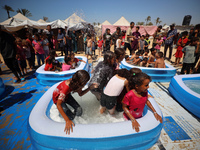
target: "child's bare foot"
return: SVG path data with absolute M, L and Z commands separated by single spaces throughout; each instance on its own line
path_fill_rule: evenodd
M 105 112 L 106 108 L 105 107 L 101 107 L 100 110 L 100 114 L 103 114 Z

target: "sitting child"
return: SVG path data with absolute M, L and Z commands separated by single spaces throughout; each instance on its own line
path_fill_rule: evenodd
M 139 129 L 140 125 L 137 121 L 136 119 L 142 117 L 143 110 L 145 106 L 145 104 L 152 110 L 154 115 L 156 119 L 162 123 L 162 118 L 155 110 L 148 99 L 148 92 L 149 84 L 151 80 L 151 77 L 144 73 L 139 73 L 135 75 L 133 75 L 131 76 L 128 81 L 129 83 L 129 87 L 131 90 L 126 94 L 122 103 L 123 103 L 124 116 L 126 120 L 131 120 L 132 124 L 132 128 L 137 132 L 139 132 Z
M 139 58 L 140 54 L 139 52 L 136 52 L 134 59 L 132 63 L 133 64 L 139 66 L 141 59 Z
M 166 68 L 163 56 L 163 52 L 157 52 L 156 55 L 155 68 Z
M 151 55 L 149 56 L 148 63 L 148 67 L 154 67 L 155 65 L 155 59 L 156 49 L 152 48 L 151 49 Z
M 49 55 L 45 60 L 45 63 L 46 65 L 47 61 L 51 55 L 52 56 L 55 57 L 53 58 L 57 57 L 56 51 L 54 50 L 50 50 Z
M 81 116 L 82 114 L 82 109 L 81 107 L 73 97 L 72 98 L 71 92 L 76 92 L 81 96 L 87 93 L 87 92 L 95 87 L 95 84 L 93 84 L 86 89 L 87 90 L 82 91 L 82 89 L 88 81 L 89 81 L 90 77 L 87 71 L 83 70 L 79 70 L 73 75 L 71 79 L 61 82 L 56 88 L 53 93 L 53 97 L 52 98 L 54 103 L 57 107 L 58 110 L 64 119 L 66 123 L 65 125 L 64 132 L 66 132 L 66 134 L 70 134 L 70 129 L 72 133 L 73 131 L 72 127 L 75 126 L 73 122 L 72 121 L 75 117 L 76 116 Z M 67 104 L 73 107 L 74 108 L 74 112 L 71 111 L 67 105 Z
M 149 58 L 149 50 L 147 48 L 144 52 L 143 57 L 144 58 Z
M 116 74 L 110 79 L 105 88 L 102 94 L 101 99 L 101 107 L 100 111 L 101 115 L 107 108 L 109 112 L 112 116 L 114 114 L 117 103 L 118 96 L 119 96 L 124 88 L 125 86 L 128 92 L 129 91 L 128 86 L 128 79 L 130 75 L 129 76 L 129 71 L 126 69 L 118 69 L 120 70 L 116 70 Z
M 79 64 L 76 64 L 80 61 L 81 62 L 87 63 L 83 60 L 81 60 L 77 58 L 75 58 L 75 54 L 72 52 L 70 55 L 71 60 L 70 64 L 71 62 L 71 69 L 75 69 L 75 67 Z
M 44 70 L 47 71 L 55 71 L 55 65 L 54 67 L 53 63 L 55 59 L 53 56 L 50 56 L 46 62 L 46 64 Z
M 146 58 L 142 58 L 144 59 L 140 62 L 140 67 L 148 67 L 147 64 L 148 64 L 147 61 L 148 63 L 148 58 L 144 57 Z
M 62 71 L 65 71 L 70 70 L 71 66 L 71 62 L 70 64 L 71 60 L 71 58 L 66 55 L 65 54 L 65 59 L 64 57 L 65 63 L 62 64 Z

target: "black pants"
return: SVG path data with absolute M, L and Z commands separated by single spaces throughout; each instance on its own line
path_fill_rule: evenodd
M 61 105 L 65 113 L 71 121 L 72 120 L 76 117 L 74 116 L 81 116 L 82 114 L 82 109 L 81 107 L 77 102 L 71 95 L 72 94 L 69 94 L 67 99 L 66 102 L 67 103 L 62 103 Z M 74 112 L 73 112 L 68 108 L 67 104 L 71 106 L 73 109 L 74 107 Z
M 181 68 L 181 73 L 179 74 L 184 74 L 185 69 L 186 70 L 188 75 L 190 73 L 190 69 L 192 69 L 193 65 L 193 63 L 183 63 L 182 70 Z
M 132 54 L 132 49 L 130 44 L 129 43 L 125 43 L 124 48 L 126 52 L 127 47 L 129 49 L 130 53 L 131 56 Z
M 104 52 L 109 51 L 110 51 L 110 43 L 106 43 L 104 48 Z
M 19 76 L 22 77 L 22 75 L 20 69 L 18 65 L 18 60 L 17 62 L 16 58 L 11 58 L 7 59 L 4 59 L 5 63 L 7 66 L 12 72 L 15 76 L 16 78 L 17 76 L 18 80 L 20 80 Z
M 169 47 L 169 60 L 171 60 L 172 52 L 173 46 L 172 48 L 173 45 L 172 44 L 168 45 L 165 44 L 164 51 L 164 58 L 166 58 L 166 53 Z

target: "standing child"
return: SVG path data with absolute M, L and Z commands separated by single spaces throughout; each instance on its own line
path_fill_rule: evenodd
M 176 59 L 175 60 L 175 65 L 179 65 L 181 59 L 183 55 L 182 49 L 185 47 L 188 41 L 188 38 L 186 37 L 188 34 L 187 30 L 186 32 L 185 30 L 182 34 L 182 37 L 178 40 L 177 45 L 177 47 L 178 45 L 177 50 L 175 54 Z
M 88 59 L 89 54 L 92 59 L 92 42 L 91 35 L 88 34 L 87 37 L 86 41 L 87 43 L 86 51 L 87 59 Z
M 53 45 L 53 49 L 56 50 L 58 49 L 58 43 L 56 35 L 52 35 L 52 39 L 51 40 L 53 41 L 51 41 Z
M 47 38 L 47 36 L 44 32 L 43 34 L 43 47 L 44 53 L 44 57 L 47 58 L 49 54 L 49 42 Z
M 103 41 L 102 36 L 100 36 L 98 41 L 98 45 L 99 55 L 101 58 L 102 52 Z
M 116 69 L 115 67 L 116 70 L 119 69 L 121 61 L 125 58 L 125 50 L 121 48 L 116 48 L 115 52 L 116 64 Z
M 39 67 L 41 64 L 40 62 L 41 60 L 43 65 L 44 63 L 44 56 L 43 43 L 41 39 L 40 39 L 38 34 L 35 34 L 34 36 L 35 40 L 32 41 L 33 47 L 35 51 L 37 58 L 37 62 Z
M 142 35 L 140 39 L 138 45 L 139 43 L 139 51 L 140 53 L 144 53 L 145 45 L 144 35 Z
M 160 37 L 162 37 L 161 33 L 158 37 L 158 39 L 157 39 L 155 48 L 157 51 L 158 53 L 160 50 L 161 46 L 163 42 L 162 38 Z
M 195 38 L 192 38 L 189 45 L 184 47 L 182 50 L 183 54 L 184 52 L 183 65 L 181 71 L 180 75 L 181 74 L 184 74 L 185 69 L 186 70 L 188 75 L 190 72 L 190 68 L 191 70 L 193 66 L 195 61 L 195 54 L 199 52 L 198 51 L 200 44 L 198 41 L 199 39 L 197 37 L 193 37 Z M 197 44 L 197 48 L 196 46 Z
M 100 111 L 101 115 L 107 108 L 109 112 L 112 116 L 114 114 L 117 103 L 117 99 L 118 97 L 121 93 L 125 86 L 128 92 L 129 91 L 128 86 L 128 79 L 130 75 L 129 76 L 129 71 L 126 69 L 118 69 L 120 70 L 116 70 L 116 74 L 110 79 L 103 92 L 101 98 L 101 107 Z
M 166 68 L 163 56 L 163 52 L 157 52 L 155 56 L 156 58 L 155 64 L 155 68 Z
M 125 46 L 122 46 L 122 35 L 119 35 L 118 39 L 116 41 L 116 48 L 123 48 Z
M 93 84 L 94 83 L 98 84 L 98 87 L 90 91 L 96 96 L 97 100 L 100 100 L 101 96 L 102 93 L 104 88 L 110 79 L 112 78 L 114 69 L 116 68 L 114 67 L 115 61 L 115 55 L 114 53 L 110 51 L 106 51 L 104 55 L 104 60 L 98 63 L 94 70 L 92 77 L 89 83 L 89 86 Z
M 92 51 L 94 54 L 94 60 L 96 57 L 95 51 L 96 49 L 96 43 L 95 36 L 92 36 L 91 41 L 92 39 Z
M 17 51 L 17 55 L 16 55 L 18 62 L 19 67 L 22 73 L 22 75 L 25 75 L 27 72 L 26 66 L 27 68 L 26 60 L 25 51 L 22 47 L 22 42 L 21 38 L 17 37 L 16 39 Z
M 53 93 L 53 98 L 52 98 L 54 103 L 57 107 L 58 110 L 64 119 L 66 123 L 64 130 L 65 133 L 66 131 L 66 134 L 70 134 L 70 129 L 72 133 L 73 132 L 73 128 L 71 127 L 75 126 L 73 122 L 72 121 L 75 117 L 76 116 L 81 116 L 82 114 L 82 109 L 81 107 L 73 97 L 72 98 L 71 92 L 76 92 L 81 96 L 87 93 L 87 92 L 95 87 L 95 84 L 93 84 L 86 89 L 87 90 L 82 91 L 82 89 L 88 81 L 89 81 L 90 77 L 87 71 L 83 70 L 79 70 L 73 75 L 71 79 L 61 82 L 56 88 Z M 71 111 L 67 105 L 69 105 L 74 108 L 74 112 Z
M 125 96 L 123 102 L 123 104 L 124 116 L 126 120 L 131 120 L 132 124 L 132 128 L 137 132 L 139 132 L 139 129 L 140 125 L 137 121 L 136 119 L 142 117 L 143 110 L 145 106 L 145 104 L 152 110 L 154 115 L 156 119 L 162 123 L 162 118 L 155 110 L 148 99 L 148 92 L 149 84 L 151 80 L 151 77 L 144 73 L 139 73 L 135 75 L 133 75 L 131 76 L 128 81 L 129 83 L 129 89 L 131 89 Z
M 22 40 L 22 45 L 25 52 L 25 55 L 29 65 L 31 72 L 33 68 L 33 67 L 31 55 L 30 45 L 29 47 L 28 40 L 27 42 L 24 38 L 24 40 Z
M 147 33 L 145 39 L 145 44 L 144 49 L 147 50 L 150 44 L 150 42 L 149 35 Z
M 148 67 L 154 67 L 155 65 L 155 59 L 156 49 L 152 48 L 151 49 L 151 55 L 149 56 L 148 63 Z
M 70 70 L 71 66 L 71 58 L 66 55 L 65 54 L 65 59 L 64 57 L 65 63 L 62 64 L 62 71 L 65 71 Z

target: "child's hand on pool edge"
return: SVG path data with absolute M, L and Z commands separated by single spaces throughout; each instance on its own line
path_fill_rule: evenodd
M 90 87 L 90 90 L 97 88 L 98 88 L 99 84 L 97 83 L 92 83 L 94 84 L 90 85 L 89 89 Z
M 66 121 L 66 123 L 65 127 L 64 132 L 67 132 L 65 133 L 69 135 L 70 133 L 70 128 L 72 133 L 73 132 L 73 128 L 72 125 L 75 126 L 73 122 L 70 120 L 68 121 Z
M 140 124 L 134 119 L 133 121 L 132 119 L 132 124 L 133 130 L 134 128 L 136 132 L 140 132 L 139 131 Z
M 163 122 L 162 119 L 162 117 L 158 114 L 156 113 L 158 112 L 154 112 L 154 115 L 157 121 L 158 120 L 161 124 Z

